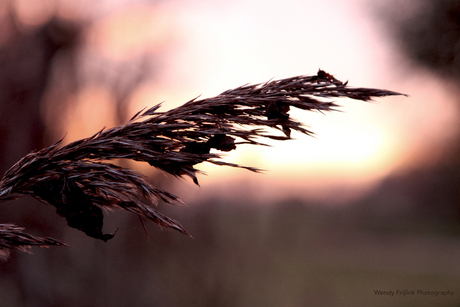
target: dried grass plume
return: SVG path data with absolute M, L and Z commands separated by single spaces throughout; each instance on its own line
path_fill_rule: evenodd
M 7 201 L 28 195 L 55 207 L 57 214 L 65 218 L 69 226 L 85 232 L 88 236 L 105 241 L 111 239 L 115 234 L 103 234 L 103 209 L 124 209 L 166 228 L 172 228 L 184 234 L 189 234 L 179 223 L 156 210 L 155 206 L 160 201 L 171 204 L 183 202 L 176 196 L 153 186 L 138 172 L 109 163 L 116 159 L 127 159 L 146 162 L 158 169 L 178 177 L 188 176 L 198 185 L 196 165 L 203 162 L 242 168 L 257 172 L 255 168 L 233 164 L 222 160 L 219 153 L 234 150 L 242 144 L 264 145 L 262 139 L 289 140 L 293 130 L 307 135 L 314 134 L 306 126 L 289 116 L 290 108 L 322 112 L 333 111 L 338 106 L 330 99 L 344 97 L 365 101 L 378 97 L 401 94 L 386 90 L 350 87 L 320 69 L 316 75 L 300 76 L 253 85 L 246 85 L 226 91 L 215 97 L 203 99 L 193 99 L 178 107 L 165 112 L 159 112 L 160 105 L 139 112 L 126 124 L 103 130 L 90 137 L 62 145 L 60 141 L 50 146 L 28 154 L 9 169 L 0 181 L 0 201 Z M 66 245 L 54 239 L 33 237 L 22 232 L 23 229 L 10 224 L 0 225 L 0 258 L 5 259 L 10 249 L 28 250 L 30 246 Z

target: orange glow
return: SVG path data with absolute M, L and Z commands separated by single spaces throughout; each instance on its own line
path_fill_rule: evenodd
M 55 7 L 55 1 L 49 0 L 33 1 L 35 0 L 17 0 L 11 3 L 13 3 L 16 15 L 21 23 L 26 26 L 36 26 L 44 23 L 51 18 Z
M 90 35 L 90 41 L 101 52 L 107 57 L 117 59 L 127 59 L 135 54 L 157 49 L 161 48 L 162 44 L 167 40 L 170 33 L 168 29 L 169 26 L 167 13 L 161 11 L 160 9 L 146 6 L 134 6 L 132 7 L 115 13 L 106 18 L 100 20 L 93 26 Z
M 435 159 L 446 142 L 455 130 L 456 112 L 446 88 L 426 73 L 417 72 L 408 77 L 401 72 L 405 64 L 397 57 L 395 49 L 377 29 L 362 8 L 360 1 L 305 1 L 287 0 L 282 3 L 253 0 L 220 2 L 208 1 L 171 1 L 154 8 L 135 6 L 116 13 L 95 23 L 90 32 L 90 42 L 97 52 L 114 59 L 126 60 L 140 52 L 161 50 L 161 68 L 157 71 L 155 82 L 143 84 L 131 97 L 129 117 L 140 109 L 165 101 L 161 110 L 173 108 L 197 96 L 208 97 L 246 83 L 255 83 L 302 74 L 315 74 L 319 67 L 331 73 L 341 80 L 348 79 L 351 86 L 385 88 L 409 94 L 410 98 L 400 97 L 379 98 L 378 103 L 357 102 L 350 100 L 337 100 L 344 112 L 326 114 L 293 112 L 293 116 L 310 125 L 317 134 L 316 139 L 293 134 L 298 140 L 286 142 L 272 142 L 273 148 L 242 147 L 225 155 L 228 161 L 269 170 L 266 174 L 253 175 L 243 170 L 237 170 L 205 164 L 197 167 L 211 175 L 199 177 L 203 187 L 195 194 L 218 192 L 223 193 L 234 182 L 251 182 L 247 185 L 264 192 L 259 194 L 269 198 L 275 195 L 314 195 L 331 199 L 330 188 L 337 187 L 341 192 L 333 197 L 339 198 L 364 192 L 394 170 Z M 76 98 L 81 102 L 81 114 L 99 114 L 85 107 L 97 98 Z M 110 101 L 110 95 L 93 89 L 88 92 L 99 96 L 99 101 Z M 80 137 L 87 136 L 102 126 L 95 124 L 90 133 L 77 128 Z M 106 126 L 109 112 L 102 121 Z
M 116 116 L 113 101 L 115 100 L 108 91 L 101 87 L 90 87 L 84 89 L 70 99 L 74 100 L 68 104 L 72 107 L 66 113 L 66 118 L 63 122 L 67 124 L 64 130 L 68 132 L 64 140 L 66 143 L 93 135 L 104 127 L 111 127 L 115 125 L 115 120 Z

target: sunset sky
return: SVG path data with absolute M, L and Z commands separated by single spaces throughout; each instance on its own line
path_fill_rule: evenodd
M 341 1 L 335 0 L 312 1 L 298 0 L 271 1 L 253 0 L 214 1 L 208 0 L 192 1 L 176 0 L 150 5 L 143 1 L 102 1 L 97 5 L 87 4 L 84 9 L 68 8 L 71 2 L 60 6 L 61 15 L 73 18 L 72 14 L 86 14 L 94 19 L 88 29 L 86 47 L 83 51 L 87 63 L 96 62 L 103 57 L 114 63 L 126 62 L 144 52 L 155 55 L 156 70 L 154 79 L 140 87 L 131 97 L 128 118 L 140 109 L 164 101 L 163 110 L 175 107 L 197 96 L 208 97 L 237 86 L 305 74 L 315 74 L 320 67 L 352 86 L 381 88 L 406 93 L 409 97 L 390 97 L 378 99 L 373 104 L 350 100 L 338 100 L 342 112 L 326 114 L 292 112 L 292 116 L 308 124 L 317 135 L 312 138 L 294 134 L 294 141 L 273 143 L 273 148 L 242 147 L 226 155 L 229 161 L 269 170 L 263 174 L 250 174 L 246 171 L 205 165 L 198 166 L 209 175 L 200 177 L 201 188 L 196 188 L 188 181 L 179 183 L 179 188 L 190 188 L 190 197 L 221 193 L 232 194 L 242 181 L 253 196 L 263 199 L 288 196 L 314 196 L 320 198 L 340 198 L 364 192 L 390 173 L 433 161 L 456 129 L 456 110 L 448 87 L 425 71 L 412 67 L 406 62 L 389 34 L 385 32 L 377 12 L 371 5 L 372 1 L 358 0 Z M 77 104 L 67 126 L 67 141 L 87 136 L 105 126 L 113 126 L 112 94 L 104 88 L 89 86 L 72 98 Z M 47 10 L 43 8 L 34 12 L 43 19 Z M 23 8 L 30 20 L 32 13 Z

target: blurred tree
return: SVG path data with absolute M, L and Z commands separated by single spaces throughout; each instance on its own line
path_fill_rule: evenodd
M 46 125 L 41 115 L 41 107 L 45 93 L 50 86 L 54 60 L 59 57 L 70 67 L 74 65 L 73 56 L 79 42 L 81 34 L 81 27 L 75 23 L 56 18 L 52 18 L 34 27 L 24 27 L 18 19 L 11 5 L 3 4 L 7 13 L 1 16 L 1 21 L 4 39 L 0 47 L 0 155 L 0 171 L 3 173 L 24 155 L 31 151 L 42 148 L 45 144 Z M 21 209 L 27 203 L 20 200 L 13 209 L 9 206 L 1 208 L 2 217 L 15 221 L 22 222 L 29 227 L 40 229 L 45 218 L 37 218 L 43 212 L 38 208 L 33 219 Z
M 386 27 L 398 44 L 399 48 L 412 64 L 430 70 L 448 85 L 454 85 L 451 90 L 457 90 L 460 83 L 460 2 L 456 0 L 434 0 L 396 1 L 385 2 L 378 7 L 378 15 L 382 17 Z M 410 216 L 437 223 L 452 222 L 458 224 L 460 218 L 460 130 L 457 139 L 451 144 L 437 165 L 428 167 L 422 166 L 417 170 L 405 175 L 390 178 L 380 187 L 388 195 L 397 195 L 396 198 L 408 200 L 402 206 L 406 205 L 412 208 Z M 376 199 L 383 194 L 379 190 L 372 198 Z M 460 99 L 457 100 L 460 107 Z
M 43 137 L 45 132 L 43 120 L 40 115 L 40 105 L 45 91 L 49 84 L 53 60 L 59 53 L 67 52 L 69 55 L 77 45 L 80 31 L 77 26 L 58 19 L 53 19 L 35 29 L 27 31 L 21 31 L 16 25 L 14 14 L 9 14 L 7 22 L 11 23 L 9 38 L 0 48 L 0 102 L 0 113 L 2 119 L 0 123 L 0 169 L 2 173 L 24 155 L 33 150 L 44 147 Z
M 57 12 L 37 23 L 24 25 L 15 8 L 16 0 L 0 2 L 0 170 L 2 174 L 27 153 L 43 148 L 51 142 L 64 136 L 66 131 L 55 129 L 66 117 L 58 112 L 73 108 L 65 105 L 74 101 L 70 97 L 89 84 L 97 84 L 113 94 L 115 113 L 114 121 L 118 123 L 123 122 L 132 115 L 126 114 L 125 106 L 131 95 L 143 81 L 151 77 L 153 72 L 146 62 L 150 55 L 145 53 L 138 55 L 140 64 L 130 58 L 121 63 L 118 68 L 108 65 L 97 65 L 89 72 L 82 72 L 82 51 L 91 21 L 84 16 L 70 20 L 61 17 Z M 37 252 L 37 262 L 31 264 L 29 258 L 13 253 L 8 264 L 0 266 L 0 305 L 9 300 L 7 295 L 20 297 L 13 305 L 36 306 L 62 306 L 68 303 L 57 300 L 47 276 L 57 272 L 52 266 L 67 262 L 67 270 L 60 271 L 70 274 L 82 260 L 87 269 L 72 286 L 85 288 L 85 279 L 109 275 L 103 268 L 97 269 L 81 259 L 67 259 L 65 252 L 56 258 L 52 255 L 41 257 Z M 17 200 L 11 205 L 0 207 L 0 223 L 11 222 L 24 226 L 32 233 L 38 234 L 45 233 L 60 238 L 65 234 L 66 226 L 57 214 L 49 214 L 52 209 L 29 198 Z M 136 223 L 138 229 L 143 229 L 137 218 L 125 216 L 117 224 Z M 98 246 L 87 246 L 84 257 L 92 257 L 99 252 Z M 44 105 L 54 109 L 52 121 L 45 117 Z M 12 291 L 8 293 L 1 288 L 6 284 L 10 285 Z M 25 268 L 31 265 L 38 274 L 33 274 Z M 127 257 L 138 250 L 123 251 Z M 94 295 L 104 296 L 100 291 L 94 290 Z M 120 232 L 119 237 L 132 235 Z M 87 301 L 91 302 L 94 298 L 89 295 Z M 168 180 L 162 179 L 163 185 Z M 58 6 L 59 0 L 53 3 Z
M 410 8 L 410 13 L 404 10 L 397 12 L 392 10 L 400 10 L 401 3 L 391 6 L 390 25 L 401 48 L 406 55 L 417 64 L 430 69 L 442 77 L 449 79 L 455 79 L 456 83 L 460 81 L 460 3 L 455 0 L 422 0 L 418 1 L 411 1 L 409 4 L 415 6 Z
M 67 54 L 66 61 L 71 66 L 73 62 L 71 58 L 80 38 L 81 30 L 77 25 L 55 18 L 49 20 L 45 23 L 33 28 L 22 29 L 12 9 L 8 8 L 0 21 L 2 29 L 2 41 L 0 47 L 0 169 L 2 174 L 26 153 L 44 147 L 45 125 L 40 113 L 42 99 L 46 91 L 50 86 L 52 67 L 55 58 Z M 3 221 L 9 220 L 14 221 L 32 229 L 44 228 L 56 234 L 56 223 L 49 223 L 46 208 L 34 210 L 31 214 L 24 214 L 30 199 L 20 200 L 13 206 L 2 206 L 0 213 Z M 20 294 L 25 296 L 28 291 L 24 278 L 19 273 L 19 263 L 15 263 L 6 267 L 2 267 L 1 274 L 5 279 L 7 275 L 14 281 Z

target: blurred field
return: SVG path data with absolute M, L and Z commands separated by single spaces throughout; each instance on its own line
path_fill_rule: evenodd
M 220 199 L 215 199 L 206 204 L 192 204 L 184 208 L 164 208 L 181 220 L 194 239 L 189 238 L 172 231 L 159 231 L 157 227 L 147 224 L 149 239 L 136 217 L 116 213 L 109 215 L 107 230 L 120 225 L 116 238 L 106 243 L 91 240 L 70 228 L 64 237 L 74 248 L 34 249 L 34 255 L 17 254 L 7 263 L 1 264 L 0 306 L 250 306 L 458 306 L 460 302 L 460 238 L 454 234 L 414 226 L 400 225 L 384 228 L 357 221 L 352 209 L 334 210 L 293 201 L 257 207 L 246 203 L 232 204 Z M 395 290 L 453 291 L 454 296 L 377 296 L 373 290 Z M 17 265 L 18 273 L 7 269 Z

